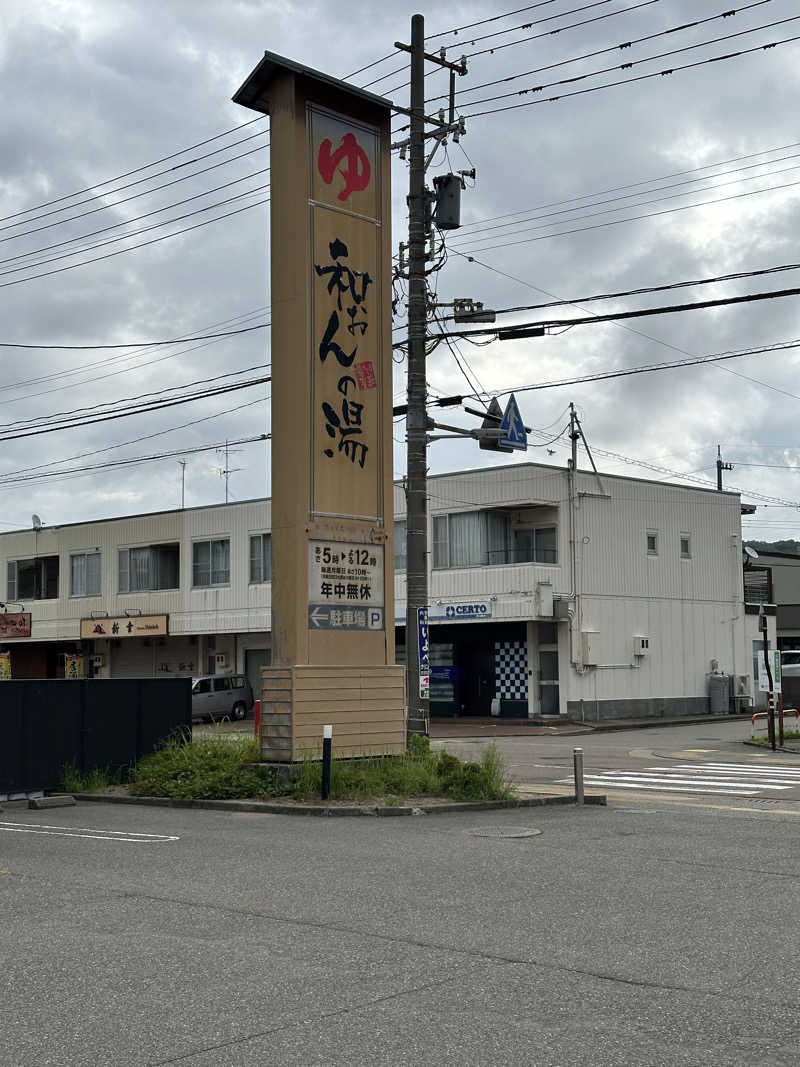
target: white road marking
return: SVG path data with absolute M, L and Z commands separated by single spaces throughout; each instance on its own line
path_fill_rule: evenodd
M 729 778 L 709 778 L 679 775 L 671 776 L 662 776 L 643 773 L 607 772 L 602 775 L 602 781 L 614 781 L 619 780 L 651 782 L 655 783 L 718 786 L 723 784 L 738 788 L 755 788 L 781 791 L 791 789 L 793 785 L 738 780 L 742 776 L 737 776 L 737 780 Z
M 665 766 L 650 766 L 640 770 L 610 770 L 584 775 L 584 781 L 594 786 L 601 785 L 608 788 L 641 789 L 676 792 L 722 794 L 742 796 L 755 796 L 760 793 L 786 791 L 800 785 L 800 768 L 775 767 L 748 764 L 700 763 Z M 574 784 L 573 777 L 560 780 L 562 784 Z
M 92 828 L 74 827 L 43 824 L 28 824 L 0 821 L 0 831 L 11 832 L 31 833 L 49 836 L 60 836 L 99 840 L 110 842 L 115 841 L 130 843 L 165 843 L 179 840 L 179 836 L 139 833 L 141 832 L 107 830 Z
M 660 792 L 676 792 L 689 793 L 693 792 L 705 794 L 728 795 L 747 797 L 756 796 L 758 791 L 754 789 L 730 788 L 723 789 L 711 788 L 693 789 L 687 786 L 672 786 L 653 783 L 649 784 L 638 782 L 627 782 L 620 780 L 611 780 L 607 778 L 597 778 L 593 780 L 585 776 L 584 781 L 594 785 L 602 785 L 611 789 L 652 790 Z

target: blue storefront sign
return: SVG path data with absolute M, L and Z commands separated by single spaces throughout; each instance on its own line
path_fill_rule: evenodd
M 432 620 L 441 621 L 478 621 L 492 618 L 492 600 L 482 600 L 467 603 L 439 604 L 431 605 L 430 614 Z

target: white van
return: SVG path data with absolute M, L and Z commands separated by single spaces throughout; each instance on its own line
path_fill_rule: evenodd
M 249 679 L 244 674 L 228 674 L 226 675 L 212 675 L 193 678 L 192 691 L 192 718 L 216 721 L 227 718 L 234 720 L 242 720 L 253 710 L 254 698 Z

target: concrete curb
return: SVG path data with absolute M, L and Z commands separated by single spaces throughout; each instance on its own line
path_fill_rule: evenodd
M 746 746 L 755 748 L 767 753 L 771 753 L 772 751 L 771 747 L 763 745 L 748 739 L 744 739 L 741 743 Z M 800 748 L 796 748 L 787 746 L 780 746 L 776 745 L 776 751 L 788 754 L 800 755 Z
M 609 720 L 605 723 L 592 723 L 588 722 L 578 724 L 586 727 L 594 732 L 605 732 L 675 726 L 700 725 L 750 720 L 752 714 L 715 716 L 707 715 L 696 717 L 690 717 L 678 719 L 627 720 Z
M 546 795 L 503 801 L 457 802 L 433 805 L 427 804 L 397 806 L 315 805 L 286 804 L 249 800 L 188 800 L 168 798 L 118 796 L 89 793 L 75 793 L 75 800 L 103 803 L 155 806 L 174 808 L 310 816 L 359 816 L 386 817 L 439 814 L 453 812 L 486 811 L 559 805 L 575 805 L 574 797 L 570 795 Z M 584 797 L 586 805 L 606 805 L 606 795 L 592 794 Z

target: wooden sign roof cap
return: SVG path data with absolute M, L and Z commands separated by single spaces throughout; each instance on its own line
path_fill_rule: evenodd
M 268 114 L 269 110 L 268 89 L 276 75 L 286 72 L 291 72 L 305 79 L 344 93 L 354 96 L 367 103 L 385 109 L 392 108 L 391 101 L 294 61 L 265 50 L 264 56 L 232 98 L 235 103 Z

